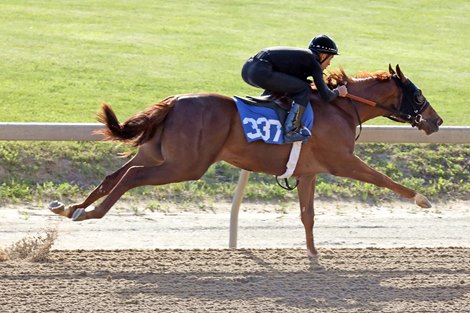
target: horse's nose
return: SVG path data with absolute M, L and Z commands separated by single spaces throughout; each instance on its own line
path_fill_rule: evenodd
M 437 125 L 440 126 L 443 124 L 443 120 L 440 118 L 438 118 L 436 122 Z

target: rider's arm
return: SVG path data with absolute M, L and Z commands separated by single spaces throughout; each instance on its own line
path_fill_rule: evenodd
M 314 65 L 314 69 L 312 75 L 314 82 L 315 85 L 320 95 L 324 100 L 329 102 L 335 100 L 339 95 L 339 91 L 335 89 L 336 90 L 332 90 L 328 87 L 323 79 L 323 73 L 321 67 L 319 63 L 315 63 Z

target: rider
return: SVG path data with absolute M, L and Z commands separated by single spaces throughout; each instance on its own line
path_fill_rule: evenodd
M 288 47 L 277 47 L 265 48 L 245 63 L 242 69 L 242 77 L 244 81 L 253 86 L 261 88 L 271 92 L 287 93 L 293 97 L 293 103 L 284 125 L 284 142 L 288 143 L 296 141 L 302 141 L 311 136 L 310 130 L 301 124 L 301 118 L 308 103 L 311 88 L 307 78 L 311 75 L 320 95 L 325 101 L 332 101 L 339 96 L 345 97 L 347 93 L 347 86 L 340 86 L 333 90 L 329 89 L 323 79 L 323 72 L 329 65 L 334 56 L 339 54 L 335 42 L 326 35 L 319 35 L 312 39 L 307 49 Z

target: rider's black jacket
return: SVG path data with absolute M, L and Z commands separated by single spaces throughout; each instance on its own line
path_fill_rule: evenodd
M 310 50 L 291 47 L 269 47 L 271 48 L 266 48 L 259 52 L 255 57 L 256 58 L 268 61 L 273 67 L 273 71 L 275 71 L 291 75 L 303 80 L 307 80 L 308 77 L 312 76 L 315 85 L 321 97 L 327 101 L 332 101 L 339 95 L 338 91 L 329 89 L 323 79 L 323 73 L 318 54 L 314 53 Z

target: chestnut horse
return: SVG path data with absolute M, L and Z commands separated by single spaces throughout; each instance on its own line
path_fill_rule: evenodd
M 242 169 L 274 175 L 283 175 L 292 145 L 273 145 L 259 141 L 248 143 L 245 137 L 237 108 L 232 98 L 215 94 L 188 94 L 169 97 L 120 124 L 110 107 L 104 103 L 99 119 L 108 127 L 104 132 L 108 140 L 124 141 L 138 147 L 136 155 L 121 168 L 109 176 L 81 203 L 52 210 L 56 213 L 78 221 L 103 217 L 124 193 L 132 188 L 145 185 L 160 185 L 198 179 L 206 172 L 210 165 L 218 161 L 224 161 Z M 301 220 L 305 228 L 307 251 L 310 256 L 316 255 L 313 232 L 314 220 L 314 191 L 317 173 L 328 173 L 338 176 L 347 177 L 387 188 L 408 199 L 413 199 L 420 207 L 431 207 L 430 202 L 423 196 L 369 167 L 354 154 L 356 127 L 361 123 L 379 116 L 387 116 L 401 122 L 408 122 L 429 134 L 437 131 L 443 122 L 416 86 L 405 76 L 397 64 L 395 72 L 389 65 L 389 71 L 363 74 L 353 78 L 338 70 L 327 78 L 330 86 L 347 83 L 349 92 L 376 102 L 377 106 L 373 107 L 344 98 L 339 98 L 332 103 L 324 102 L 314 90 L 310 99 L 316 116 L 311 136 L 303 146 L 293 176 L 298 179 L 298 195 L 301 212 Z M 103 196 L 108 196 L 91 211 L 84 211 L 89 206 Z

